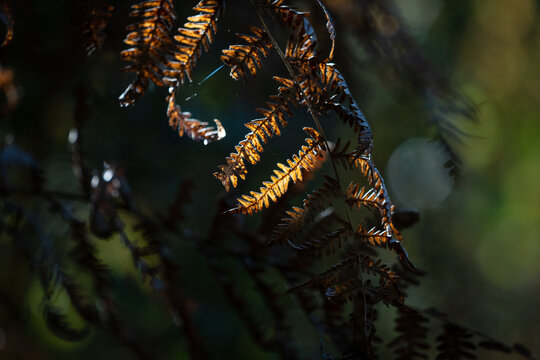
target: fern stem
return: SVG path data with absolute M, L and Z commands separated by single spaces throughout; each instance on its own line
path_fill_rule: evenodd
M 258 18 L 267 34 L 271 42 L 299 90 L 306 103 L 309 112 L 314 121 L 317 128 L 323 139 L 329 157 L 331 161 L 335 176 L 339 186 L 339 192 L 344 196 L 346 195 L 343 191 L 339 173 L 337 169 L 337 166 L 330 149 L 327 138 L 310 101 L 299 83 L 295 72 L 290 63 L 285 56 L 279 45 L 271 33 L 269 28 L 261 14 L 259 8 L 255 5 L 253 0 L 249 0 L 250 3 L 254 8 Z M 362 286 L 362 293 L 364 309 L 364 335 L 367 341 L 367 326 L 366 322 L 367 318 L 367 312 L 366 308 L 367 302 L 363 278 L 364 266 L 363 262 L 360 261 L 361 270 L 359 276 Z M 349 208 L 345 205 L 347 220 L 351 230 L 354 232 L 354 228 L 353 226 Z
M 259 19 L 271 42 L 288 71 L 293 80 L 300 91 L 302 96 L 306 102 L 309 112 L 314 121 L 318 131 L 321 135 L 326 149 L 330 158 L 336 179 L 339 184 L 339 189 L 342 195 L 344 195 L 338 170 L 330 149 L 327 138 L 309 99 L 300 85 L 298 81 L 297 76 L 289 61 L 286 58 L 279 45 L 271 33 L 267 24 L 260 12 L 258 7 L 254 4 L 253 0 L 249 0 L 251 5 L 253 6 Z M 345 209 L 349 225 L 352 231 L 354 231 L 350 214 L 348 207 L 345 207 Z

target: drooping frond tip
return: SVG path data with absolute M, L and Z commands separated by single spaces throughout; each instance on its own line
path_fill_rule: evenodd
M 327 29 L 332 43 L 330 52 L 328 56 L 328 60 L 331 60 L 333 57 L 335 48 L 336 34 L 335 28 L 333 20 L 325 6 L 322 2 L 321 0 L 317 0 L 318 5 L 320 6 L 323 11 L 327 21 L 326 26 Z
M 224 49 L 221 58 L 222 61 L 231 68 L 230 75 L 233 79 L 238 80 L 241 78 L 247 83 L 247 73 L 250 73 L 254 78 L 258 69 L 262 68 L 262 56 L 267 57 L 272 44 L 265 31 L 257 27 L 251 26 L 250 29 L 253 35 L 237 34 L 236 35 L 247 43 L 247 45 L 231 45 L 228 49 Z
M 206 122 L 202 122 L 198 120 L 191 118 L 191 113 L 187 112 L 182 112 L 180 108 L 175 101 L 175 92 L 173 89 L 167 98 L 168 104 L 167 111 L 167 115 L 169 119 L 169 124 L 174 130 L 178 131 L 179 136 L 181 137 L 185 134 L 192 139 L 198 141 L 202 141 L 205 145 L 211 142 L 220 140 L 226 136 L 226 132 L 219 120 L 215 119 L 214 120 L 216 127 L 211 126 Z
M 287 160 L 287 165 L 279 163 L 277 165 L 281 170 L 274 170 L 275 175 L 271 176 L 271 181 L 265 181 L 259 192 L 251 191 L 250 195 L 244 195 L 238 199 L 238 206 L 225 213 L 253 214 L 269 206 L 270 202 L 275 202 L 287 191 L 289 183 L 292 179 L 293 182 L 302 181 L 302 170 L 310 172 L 316 167 L 318 162 L 322 159 L 324 144 L 322 136 L 315 130 L 304 126 L 303 130 L 311 137 L 306 139 L 307 145 L 303 145 L 298 154 Z

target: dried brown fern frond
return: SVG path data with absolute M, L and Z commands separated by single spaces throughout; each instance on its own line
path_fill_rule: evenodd
M 387 229 L 380 229 L 376 227 L 373 227 L 369 229 L 365 228 L 364 224 L 360 223 L 357 227 L 355 232 L 355 236 L 359 239 L 375 247 L 383 247 L 385 248 L 389 246 L 389 242 L 392 240 L 392 236 L 391 232 Z
M 305 288 L 320 289 L 326 292 L 328 288 L 344 281 L 352 278 L 357 279 L 360 268 L 360 258 L 356 255 L 352 254 L 338 263 L 332 266 L 324 272 L 304 282 L 293 287 L 288 290 L 289 293 L 298 291 Z
M 350 205 L 359 208 L 363 207 L 374 208 L 384 211 L 384 207 L 386 200 L 380 190 L 376 190 L 373 188 L 368 188 L 355 183 L 351 182 L 348 187 L 346 191 L 346 202 Z
M 202 141 L 205 145 L 211 142 L 220 140 L 226 136 L 226 132 L 219 120 L 215 119 L 214 120 L 216 127 L 211 126 L 206 122 L 202 122 L 198 120 L 191 118 L 191 113 L 187 112 L 182 112 L 180 108 L 176 103 L 175 98 L 175 92 L 173 89 L 167 98 L 168 104 L 167 111 L 167 115 L 169 119 L 169 124 L 174 130 L 178 131 L 179 136 L 181 137 L 185 134 L 193 140 Z
M 287 5 L 284 5 L 285 0 L 268 0 L 271 10 L 277 17 L 280 22 L 285 26 L 291 29 L 295 35 L 302 42 L 308 41 L 315 44 L 317 43 L 317 37 L 315 31 L 308 18 L 310 14 L 309 12 L 301 12 Z
M 388 266 L 382 263 L 380 259 L 376 261 L 367 256 L 359 256 L 351 252 L 345 259 L 329 268 L 323 273 L 314 277 L 311 279 L 288 290 L 288 292 L 295 292 L 305 288 L 318 289 L 322 291 L 335 302 L 345 302 L 354 298 L 359 290 L 366 291 L 369 283 L 370 291 L 377 292 L 382 291 L 377 294 L 377 302 L 380 300 L 390 303 L 394 300 L 400 302 L 404 300 L 399 290 L 398 281 L 398 275 Z M 361 272 L 372 275 L 378 278 L 378 286 L 373 286 L 369 280 L 363 282 L 359 276 Z
M 219 166 L 219 172 L 215 172 L 214 176 L 221 181 L 228 192 L 231 184 L 236 187 L 238 182 L 238 178 L 244 180 L 247 173 L 246 161 L 253 165 L 260 161 L 260 154 L 263 150 L 262 143 L 267 143 L 270 138 L 281 135 L 280 126 L 283 127 L 287 126 L 286 116 L 292 116 L 291 105 L 297 104 L 295 85 L 293 81 L 285 78 L 273 77 L 282 85 L 278 89 L 278 95 L 274 95 L 269 98 L 273 101 L 265 103 L 268 109 L 256 109 L 265 117 L 252 120 L 245 125 L 250 131 L 240 143 L 235 146 L 236 153 L 232 153 L 226 159 L 227 164 Z
M 338 181 L 330 177 L 326 177 L 326 181 L 312 193 L 308 194 L 307 198 L 303 200 L 303 207 L 293 207 L 291 211 L 286 211 L 287 217 L 282 219 L 282 221 L 275 229 L 273 236 L 272 241 L 276 241 L 282 244 L 288 242 L 296 236 L 308 222 L 312 221 L 317 215 L 328 207 L 332 203 L 332 199 L 339 198 L 341 193 Z
M 229 213 L 238 213 L 248 215 L 259 211 L 269 206 L 270 202 L 276 202 L 287 190 L 290 181 L 302 181 L 302 170 L 310 171 L 317 166 L 318 161 L 322 160 L 323 146 L 323 140 L 321 135 L 315 130 L 308 127 L 302 128 L 311 137 L 306 139 L 307 145 L 303 145 L 298 154 L 287 160 L 288 166 L 280 163 L 276 164 L 281 170 L 274 170 L 275 176 L 271 176 L 271 181 L 265 181 L 259 192 L 252 191 L 249 195 L 244 195 L 238 199 L 238 206 L 226 212 Z
M 109 4 L 105 1 L 99 0 L 82 0 L 78 2 L 75 12 L 75 16 L 74 20 L 78 22 L 78 32 L 84 49 L 87 56 L 90 56 L 103 45 L 105 38 L 105 30 L 112 15 L 115 6 Z
M 247 73 L 251 74 L 254 78 L 258 69 L 262 68 L 262 56 L 267 57 L 272 46 L 272 44 L 265 31 L 252 25 L 249 30 L 255 35 L 235 34 L 249 45 L 233 45 L 229 46 L 229 49 L 224 49 L 221 58 L 222 61 L 231 68 L 230 72 L 230 76 L 236 80 L 243 79 L 246 84 L 247 82 Z
M 12 15 L 12 10 L 10 4 L 5 2 L 0 3 L 0 19 L 4 24 L 6 32 L 4 39 L 0 47 L 4 47 L 8 45 L 12 41 L 14 34 L 14 21 Z
M 352 168 L 360 170 L 361 174 L 365 177 L 368 183 L 374 190 L 377 195 L 377 206 L 381 212 L 381 222 L 390 235 L 396 240 L 402 240 L 402 236 L 392 221 L 392 216 L 396 210 L 395 207 L 391 201 L 383 179 L 379 171 L 374 164 L 370 153 L 359 154 L 359 150 L 354 150 L 350 153 L 345 150 L 348 145 L 347 143 L 344 148 L 340 149 L 336 147 L 333 152 L 333 158 L 338 164 L 347 168 Z
M 319 212 L 311 221 L 306 223 L 304 227 L 297 232 L 294 236 L 287 240 L 287 244 L 295 250 L 306 255 L 309 250 L 315 250 L 312 255 L 318 255 L 326 243 L 330 253 L 335 251 L 335 245 L 341 246 L 341 241 L 348 233 L 349 227 L 347 222 L 341 218 L 333 208 L 329 207 L 323 211 Z M 334 229 L 340 229 L 335 232 Z
M 298 66 L 301 72 L 306 72 L 307 67 L 304 66 L 313 62 L 315 62 L 315 58 L 317 46 L 317 43 L 309 37 L 304 37 L 298 42 L 294 37 L 290 37 L 288 41 L 285 50 L 285 58 L 290 62 Z
M 123 42 L 130 47 L 121 52 L 121 58 L 131 63 L 122 70 L 136 73 L 136 78 L 126 89 L 119 98 L 120 104 L 125 107 L 134 104 L 137 99 L 145 93 L 149 79 L 159 86 L 165 86 L 163 79 L 164 75 L 163 70 L 168 63 L 174 46 L 170 32 L 176 18 L 174 6 L 172 0 L 146 0 L 132 6 L 131 16 L 138 21 L 126 27 L 129 32 Z
M 174 36 L 176 42 L 174 51 L 172 55 L 173 57 L 167 64 L 167 68 L 165 72 L 165 81 L 170 84 L 184 83 L 185 79 L 192 81 L 192 74 L 195 67 L 204 50 L 208 51 L 211 44 L 217 31 L 217 21 L 221 4 L 221 0 L 201 0 L 193 9 L 199 13 L 196 15 L 188 17 L 188 21 L 182 27 L 178 29 L 178 34 Z
M 344 78 L 337 68 L 334 63 L 322 62 L 310 67 L 306 66 L 301 67 L 306 77 L 306 82 L 310 89 L 310 93 L 315 94 L 319 100 L 316 104 L 321 113 L 332 111 L 346 124 L 348 124 L 357 133 L 358 143 L 357 149 L 360 154 L 364 152 L 371 152 L 372 144 L 372 135 L 370 126 L 353 97 L 347 84 Z
M 312 237 L 304 236 L 298 241 L 288 241 L 288 245 L 298 252 L 299 255 L 320 258 L 324 252 L 328 255 L 336 252 L 349 239 L 350 239 L 353 232 L 344 220 L 338 219 L 338 221 L 333 221 L 341 226 L 335 226 L 333 230 L 326 232 L 323 236 L 317 237 Z

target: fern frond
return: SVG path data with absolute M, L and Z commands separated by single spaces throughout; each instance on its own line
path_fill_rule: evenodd
M 352 342 L 342 358 L 346 359 L 378 360 L 378 358 L 374 343 L 380 341 L 376 334 L 376 330 L 377 310 L 373 307 L 378 300 L 374 299 L 377 296 L 371 294 L 369 281 L 367 281 L 361 292 L 357 291 L 358 295 L 354 296 L 353 301 L 353 309 L 350 315 L 350 320 L 348 325 L 352 330 Z
M 396 325 L 395 329 L 399 334 L 393 341 L 388 344 L 388 347 L 393 348 L 396 355 L 396 360 L 428 359 L 428 356 L 423 352 L 431 347 L 426 342 L 429 329 L 425 324 L 430 320 L 415 310 L 405 306 L 401 306 L 398 308 L 399 316 L 396 320 Z
M 384 212 L 384 206 L 386 201 L 381 190 L 376 190 L 373 188 L 368 188 L 355 183 L 351 182 L 347 189 L 346 194 L 346 201 L 349 205 L 354 206 L 360 209 L 363 206 L 377 208 Z
M 475 351 L 476 347 L 474 343 L 468 340 L 474 336 L 469 330 L 453 323 L 448 322 L 443 325 L 443 333 L 436 338 L 440 343 L 440 345 L 436 347 L 439 352 L 436 359 L 460 359 L 464 358 L 471 359 L 476 359 L 475 354 L 470 351 Z
M 343 149 L 335 149 L 333 152 L 333 159 L 339 164 L 347 168 L 352 168 L 359 169 L 362 174 L 367 180 L 368 184 L 375 190 L 378 195 L 378 205 L 381 215 L 381 222 L 390 237 L 398 241 L 402 241 L 402 236 L 392 221 L 392 217 L 395 212 L 395 207 L 391 201 L 383 179 L 378 170 L 375 166 L 371 157 L 371 154 L 361 154 L 356 150 L 349 152 L 345 150 L 348 144 L 347 143 Z
M 285 56 L 287 60 L 296 65 L 301 69 L 304 68 L 303 72 L 307 72 L 308 67 L 304 66 L 309 64 L 315 58 L 317 46 L 317 43 L 309 37 L 305 36 L 298 41 L 291 37 L 288 41 L 285 50 Z
M 330 110 L 334 112 L 342 121 L 352 127 L 358 135 L 358 143 L 357 150 L 359 154 L 371 152 L 372 146 L 372 133 L 368 122 L 354 99 L 344 78 L 334 64 L 326 62 L 318 64 L 317 73 L 321 82 L 321 87 L 327 94 L 328 101 L 323 102 L 322 107 L 325 111 Z
M 360 259 L 357 255 L 351 254 L 350 256 L 329 268 L 324 272 L 304 282 L 289 289 L 288 292 L 294 292 L 304 288 L 320 289 L 325 290 L 329 287 L 347 279 L 356 278 L 359 270 L 360 262 L 359 264 Z
M 191 118 L 191 113 L 187 112 L 182 112 L 180 108 L 175 101 L 175 92 L 173 89 L 167 98 L 168 104 L 167 111 L 167 115 L 169 119 L 169 124 L 174 130 L 178 131 L 179 136 L 181 137 L 185 134 L 193 140 L 199 141 L 203 141 L 205 145 L 211 142 L 220 140 L 226 136 L 226 132 L 219 120 L 215 119 L 214 120 L 216 127 L 211 126 L 206 122 L 202 122 L 198 120 Z
M 273 78 L 283 85 L 278 88 L 279 94 L 269 97 L 273 101 L 265 103 L 268 109 L 257 109 L 264 117 L 250 121 L 244 125 L 252 131 L 246 135 L 244 139 L 235 147 L 236 152 L 231 154 L 226 159 L 227 164 L 218 166 L 220 172 L 214 173 L 214 176 L 221 181 L 228 192 L 231 184 L 236 187 L 238 182 L 238 178 L 244 180 L 247 173 L 246 161 L 253 165 L 260 161 L 260 154 L 263 150 L 262 143 L 267 143 L 270 138 L 281 135 L 280 126 L 283 127 L 287 126 L 286 115 L 292 116 L 290 105 L 296 105 L 296 94 L 294 81 L 283 78 L 275 77 Z
M 272 241 L 277 241 L 282 244 L 292 239 L 301 231 L 303 227 L 328 206 L 332 203 L 332 199 L 340 196 L 340 191 L 339 184 L 336 179 L 326 177 L 326 180 L 323 185 L 310 194 L 304 199 L 302 207 L 293 207 L 291 211 L 286 211 L 287 217 L 282 219 L 282 222 L 276 226 L 273 236 Z
M 254 35 L 246 35 L 237 33 L 236 35 L 246 42 L 249 45 L 233 45 L 229 46 L 229 49 L 224 49 L 221 58 L 222 61 L 231 68 L 230 75 L 233 79 L 238 80 L 241 78 L 247 83 L 247 73 L 251 74 L 254 78 L 258 69 L 262 68 L 262 56 L 267 57 L 272 46 L 272 44 L 265 31 L 255 26 L 251 26 L 250 29 Z
M 12 41 L 14 34 L 14 21 L 12 16 L 12 12 L 11 5 L 5 2 L 0 5 L 0 21 L 3 22 L 6 30 L 6 33 L 3 41 L 0 47 L 4 47 L 8 45 Z
M 75 18 L 79 23 L 79 27 L 78 32 L 85 52 L 89 57 L 104 44 L 105 36 L 105 30 L 112 15 L 114 8 L 115 7 L 101 0 L 84 0 L 79 2 L 78 10 L 77 8 Z
M 290 28 L 302 43 L 308 40 L 311 44 L 317 44 L 317 39 L 315 31 L 308 19 L 310 12 L 302 12 L 283 4 L 285 0 L 268 0 L 271 10 L 283 25 Z
M 119 99 L 122 106 L 132 105 L 146 90 L 149 79 L 159 86 L 164 86 L 163 77 L 163 70 L 173 48 L 173 43 L 170 32 L 176 17 L 174 6 L 171 0 L 146 0 L 132 6 L 131 16 L 139 20 L 126 28 L 129 32 L 123 42 L 130 47 L 121 52 L 122 59 L 131 63 L 122 70 L 136 73 L 136 79 L 129 85 Z
M 238 206 L 226 212 L 229 213 L 251 214 L 259 211 L 269 206 L 270 202 L 276 202 L 287 190 L 290 181 L 302 181 L 302 170 L 311 171 L 322 158 L 323 148 L 323 140 L 321 135 L 313 129 L 308 127 L 302 128 L 311 137 L 306 139 L 307 146 L 304 144 L 298 154 L 287 160 L 288 166 L 280 163 L 276 164 L 281 170 L 274 170 L 275 176 L 271 176 L 271 181 L 262 182 L 264 186 L 260 188 L 260 192 L 253 191 L 248 195 L 244 195 L 238 199 Z
M 378 277 L 379 283 L 377 287 L 369 286 L 371 292 L 376 296 L 376 301 L 383 300 L 389 302 L 396 301 L 401 302 L 403 299 L 398 287 L 398 275 L 380 260 L 374 261 L 368 256 L 361 257 L 355 254 L 350 253 L 347 258 L 329 268 L 323 273 L 311 279 L 288 290 L 288 292 L 294 292 L 304 288 L 319 289 L 325 292 L 327 296 L 338 302 L 349 300 L 354 296 L 355 292 L 361 289 L 368 290 L 367 286 L 371 281 L 362 282 L 359 278 L 358 275 L 361 270 L 366 273 Z
M 388 229 L 378 229 L 374 227 L 368 230 L 364 226 L 361 222 L 357 228 L 355 234 L 357 238 L 374 246 L 379 247 L 383 247 L 385 248 L 389 246 L 389 242 L 393 239 L 391 233 Z
M 334 253 L 337 249 L 342 247 L 342 243 L 352 235 L 352 231 L 342 219 L 341 224 L 345 227 L 339 227 L 319 238 L 313 238 L 296 243 L 288 242 L 290 246 L 302 255 L 308 256 L 321 257 L 324 250 L 328 254 Z
M 220 6 L 220 0 L 202 0 L 192 9 L 200 13 L 196 15 L 188 17 L 187 21 L 184 26 L 178 29 L 178 34 L 174 36 L 176 42 L 172 60 L 167 63 L 166 77 L 165 81 L 172 85 L 180 82 L 183 84 L 186 78 L 192 82 L 192 74 L 198 60 L 202 56 L 203 50 L 208 51 L 211 44 L 217 31 L 217 23 Z
M 366 273 L 374 275 L 379 277 L 379 285 L 388 288 L 393 287 L 399 292 L 397 284 L 397 280 L 399 279 L 399 275 L 395 272 L 387 265 L 382 263 L 381 258 L 375 261 L 365 255 L 362 259 L 363 268 Z

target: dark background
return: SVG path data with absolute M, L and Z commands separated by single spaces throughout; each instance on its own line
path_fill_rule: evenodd
M 436 136 L 432 124 L 436 110 L 428 95 L 403 79 L 398 70 L 373 58 L 352 28 L 336 18 L 338 45 L 336 60 L 373 129 L 375 159 L 390 186 L 392 199 L 400 206 L 419 209 L 422 221 L 405 233 L 405 244 L 413 262 L 427 273 L 420 286 L 410 290 L 409 303 L 421 308 L 436 306 L 461 323 L 511 343 L 522 342 L 536 354 L 540 354 L 540 260 L 540 152 L 538 110 L 540 99 L 540 41 L 539 2 L 533 0 L 481 1 L 408 0 L 398 7 L 422 53 L 477 106 L 477 121 L 469 121 L 451 112 L 444 115 L 467 133 L 456 148 L 465 163 L 459 181 L 454 185 L 440 168 L 445 159 L 436 146 L 424 139 Z M 15 33 L 13 43 L 0 50 L 0 66 L 13 69 L 19 97 L 18 106 L 0 121 L 0 137 L 13 136 L 17 145 L 35 156 L 45 171 L 48 189 L 78 192 L 67 151 L 67 136 L 73 125 L 74 89 L 81 85 L 88 89 L 92 102 L 84 129 L 84 147 L 92 167 L 100 168 L 105 160 L 124 169 L 137 206 L 149 212 L 164 211 L 184 178 L 196 179 L 186 222 L 192 231 L 204 234 L 223 188 L 212 174 L 248 131 L 242 124 L 258 116 L 254 108 L 261 107 L 277 87 L 269 77 L 286 73 L 274 53 L 248 86 L 230 79 L 225 67 L 200 85 L 196 84 L 221 65 L 219 50 L 236 41 L 235 32 L 245 32 L 255 17 L 247 1 L 228 1 L 215 44 L 198 65 L 193 83 L 178 90 L 179 106 L 205 122 L 218 117 L 227 130 L 227 138 L 206 146 L 178 136 L 167 126 L 165 89 L 151 86 L 145 96 L 133 107 L 120 109 L 116 100 L 133 77 L 129 74 L 119 72 L 129 5 L 128 1 L 117 1 L 103 48 L 87 59 L 77 39 L 71 1 L 15 1 L 14 5 Z M 16 346 L 29 349 L 36 358 L 67 359 L 133 359 L 133 355 L 98 329 L 82 342 L 67 342 L 52 335 L 43 324 L 40 307 L 43 292 L 36 277 L 6 239 L 0 236 L 0 295 L 18 306 L 24 321 L 14 323 L 9 309 L 0 302 L 0 359 L 4 348 Z M 180 242 L 173 244 L 175 262 L 180 266 L 182 279 L 194 300 L 194 315 L 205 337 L 210 338 L 215 354 L 236 354 L 235 358 L 256 359 L 274 358 L 257 349 L 220 293 L 202 257 L 192 248 Z M 97 242 L 102 259 L 111 269 L 121 315 L 148 333 L 149 346 L 155 346 L 160 358 L 188 358 L 184 346 L 160 302 L 142 282 L 126 248 L 116 238 Z M 247 180 L 235 193 L 246 193 L 266 178 L 275 164 L 290 156 L 304 140 L 301 128 L 311 121 L 299 111 L 283 137 L 273 140 L 265 149 L 262 165 L 251 170 Z M 60 252 L 67 252 L 68 229 L 50 218 L 44 225 Z M 318 338 L 306 328 L 306 354 L 318 355 Z M 192 13 L 190 1 L 176 2 L 180 25 Z M 380 317 L 379 337 L 392 336 L 390 317 Z M 342 127 L 326 123 L 329 139 L 347 135 Z M 296 5 L 321 17 L 313 2 L 300 2 Z M 58 294 L 56 302 L 67 307 L 67 296 Z M 81 321 L 74 313 L 71 319 L 75 324 Z M 81 208 L 76 210 L 82 215 L 89 209 Z M 401 168 L 408 155 L 412 160 Z

